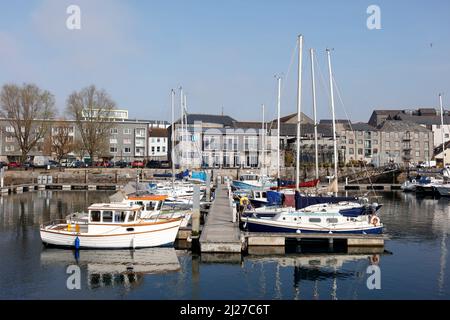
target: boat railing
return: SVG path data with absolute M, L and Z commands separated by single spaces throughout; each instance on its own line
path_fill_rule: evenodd
M 65 219 L 57 219 L 53 220 L 50 221 L 46 222 L 45 222 L 41 224 L 41 228 L 46 228 L 54 226 L 61 224 L 67 224 L 67 220 Z

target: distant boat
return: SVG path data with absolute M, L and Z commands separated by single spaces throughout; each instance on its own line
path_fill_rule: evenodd
M 276 180 L 267 176 L 253 173 L 247 173 L 240 176 L 238 180 L 232 180 L 232 186 L 237 189 L 243 190 L 264 189 L 268 189 L 277 186 Z

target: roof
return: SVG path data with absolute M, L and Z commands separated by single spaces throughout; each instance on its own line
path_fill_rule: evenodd
M 196 122 L 200 121 L 204 123 L 210 123 L 221 124 L 225 126 L 233 126 L 233 123 L 237 121 L 229 116 L 222 115 L 200 114 L 188 114 L 187 117 L 187 123 L 189 124 L 193 124 Z
M 349 127 L 350 130 L 355 131 L 377 131 L 379 130 L 375 127 L 367 123 L 361 122 L 357 122 L 359 123 L 355 123 L 351 124 L 351 127 Z
M 132 210 L 136 211 L 141 209 L 141 206 L 137 205 L 133 205 L 131 206 L 127 204 L 123 203 L 95 203 L 88 207 L 88 210 Z
M 410 121 L 396 120 L 386 120 L 379 126 L 378 127 L 379 131 L 392 132 L 414 131 L 419 132 L 431 132 L 428 129 L 416 123 Z
M 297 112 L 296 112 L 294 113 L 293 113 L 283 117 L 280 117 L 280 123 L 286 123 L 290 121 L 292 124 L 292 122 L 297 123 Z M 313 120 L 302 112 L 301 113 L 301 123 L 313 123 Z M 278 119 L 275 119 L 271 121 L 274 122 L 278 123 Z
M 395 119 L 408 121 L 420 124 L 427 125 L 440 125 L 441 123 L 441 119 L 440 115 L 412 115 L 401 113 L 397 115 L 396 114 Z M 444 124 L 450 124 L 450 115 L 444 115 L 443 120 Z
M 280 135 L 283 136 L 296 136 L 297 134 L 297 124 L 285 123 L 281 124 L 281 128 Z M 322 136 L 331 137 L 332 135 L 332 130 L 331 126 L 326 125 L 322 124 L 318 124 L 317 128 L 318 134 L 318 135 Z M 301 136 L 309 135 L 314 134 L 314 125 L 312 124 L 306 123 L 308 124 L 301 124 Z M 272 129 L 272 130 L 276 130 L 277 128 L 276 123 L 275 125 Z

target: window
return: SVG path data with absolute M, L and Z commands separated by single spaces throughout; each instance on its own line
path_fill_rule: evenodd
M 349 144 L 354 144 L 354 140 L 353 139 L 349 139 Z
M 414 139 L 419 139 L 419 134 L 417 131 L 414 136 L 416 138 Z
M 327 223 L 331 223 L 334 224 L 338 223 L 338 219 L 336 218 L 328 218 L 326 219 Z
M 386 148 L 390 148 L 390 141 L 386 141 Z
M 131 129 L 130 128 L 126 128 L 123 130 L 123 134 L 129 135 L 130 133 L 131 135 Z
M 118 129 L 116 128 L 111 128 L 110 131 L 111 134 L 118 134 Z
M 123 139 L 123 144 L 131 144 L 131 139 L 127 138 L 125 139 Z
M 160 152 L 160 146 L 157 146 L 157 152 Z
M 125 147 L 124 149 L 124 153 L 131 153 L 131 148 L 129 147 Z
M 363 153 L 363 149 L 362 148 L 358 148 L 358 155 L 362 155 Z
M 101 216 L 100 211 L 91 211 L 91 221 L 94 222 L 100 222 Z
M 309 218 L 309 222 L 312 223 L 320 223 L 321 222 L 321 218 Z
M 158 144 L 160 142 L 160 138 L 157 138 L 156 141 Z
M 445 135 L 445 138 L 449 138 L 449 134 L 447 132 Z
M 352 155 L 354 154 L 354 148 L 349 148 L 349 154 Z
M 373 144 L 375 145 L 378 144 L 378 140 L 373 140 Z
M 257 151 L 257 146 L 258 148 L 257 141 L 257 137 L 251 136 L 246 136 L 248 137 L 244 137 L 244 145 L 245 151 Z
M 420 151 L 416 151 L 415 154 L 416 157 L 420 157 Z
M 111 138 L 110 140 L 110 144 L 117 144 L 117 139 L 115 138 Z
M 110 153 L 117 153 L 117 147 L 110 147 Z
M 123 223 L 125 221 L 126 213 L 122 211 L 123 212 L 116 212 L 118 211 L 114 212 L 114 222 L 117 223 Z
M 358 140 L 358 144 L 362 145 L 363 144 L 363 140 Z
M 6 132 L 12 133 L 16 132 L 15 131 L 14 127 L 10 126 L 7 126 L 6 128 Z
M 14 137 L 12 136 L 6 136 L 6 137 L 5 141 L 8 142 L 14 142 Z
M 151 148 L 151 152 L 154 153 L 155 152 L 155 148 L 153 145 Z
M 128 222 L 132 222 L 134 221 L 136 216 L 136 212 L 134 211 L 132 211 L 129 213 Z
M 111 211 L 103 211 L 102 218 L 103 216 L 103 222 L 109 223 L 113 222 L 113 212 Z
M 155 208 L 155 203 L 151 202 L 150 202 L 146 204 L 145 209 L 147 211 L 153 211 Z
M 399 143 L 397 140 L 395 143 L 395 148 L 399 148 Z
M 378 149 L 376 148 L 373 149 L 373 154 L 376 155 L 374 154 L 378 154 Z
M 415 148 L 418 149 L 420 148 L 420 145 L 418 141 L 416 141 L 415 144 Z
M 166 152 L 166 147 L 164 145 L 162 148 L 162 152 Z
M 14 151 L 15 147 L 14 149 L 14 145 L 6 145 L 5 147 L 5 151 L 7 152 L 11 152 Z
M 135 135 L 138 137 L 145 137 L 145 129 L 139 128 L 137 129 L 135 129 Z

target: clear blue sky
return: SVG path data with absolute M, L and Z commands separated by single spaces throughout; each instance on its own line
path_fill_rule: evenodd
M 412 108 L 420 106 L 437 106 L 439 91 L 444 93 L 444 104 L 448 105 L 450 100 L 450 2 L 446 0 L 437 1 L 277 1 L 261 0 L 191 1 L 42 0 L 0 1 L 0 84 L 32 82 L 52 92 L 56 97 L 58 109 L 64 110 L 66 97 L 72 92 L 90 84 L 106 89 L 121 108 L 130 109 L 130 117 L 170 120 L 170 89 L 182 85 L 188 93 L 189 112 L 220 114 L 223 106 L 225 113 L 240 120 L 261 120 L 260 103 L 266 103 L 269 118 L 276 115 L 276 73 L 283 73 L 285 78 L 282 99 L 282 115 L 295 111 L 296 83 L 296 60 L 288 72 L 297 34 L 302 33 L 305 38 L 304 91 L 303 105 L 306 113 L 311 114 L 311 90 L 307 49 L 311 47 L 316 49 L 324 80 L 327 82 L 326 47 L 334 48 L 333 64 L 336 80 L 340 88 L 347 112 L 353 121 L 367 121 L 374 108 Z M 321 83 L 321 76 L 317 74 L 319 118 L 330 118 L 327 83 Z M 81 30 L 71 31 L 66 28 L 66 7 L 75 3 L 81 7 Z M 381 30 L 368 30 L 366 26 L 367 8 L 371 3 L 381 7 Z M 343 107 L 336 98 L 338 118 L 345 118 Z

